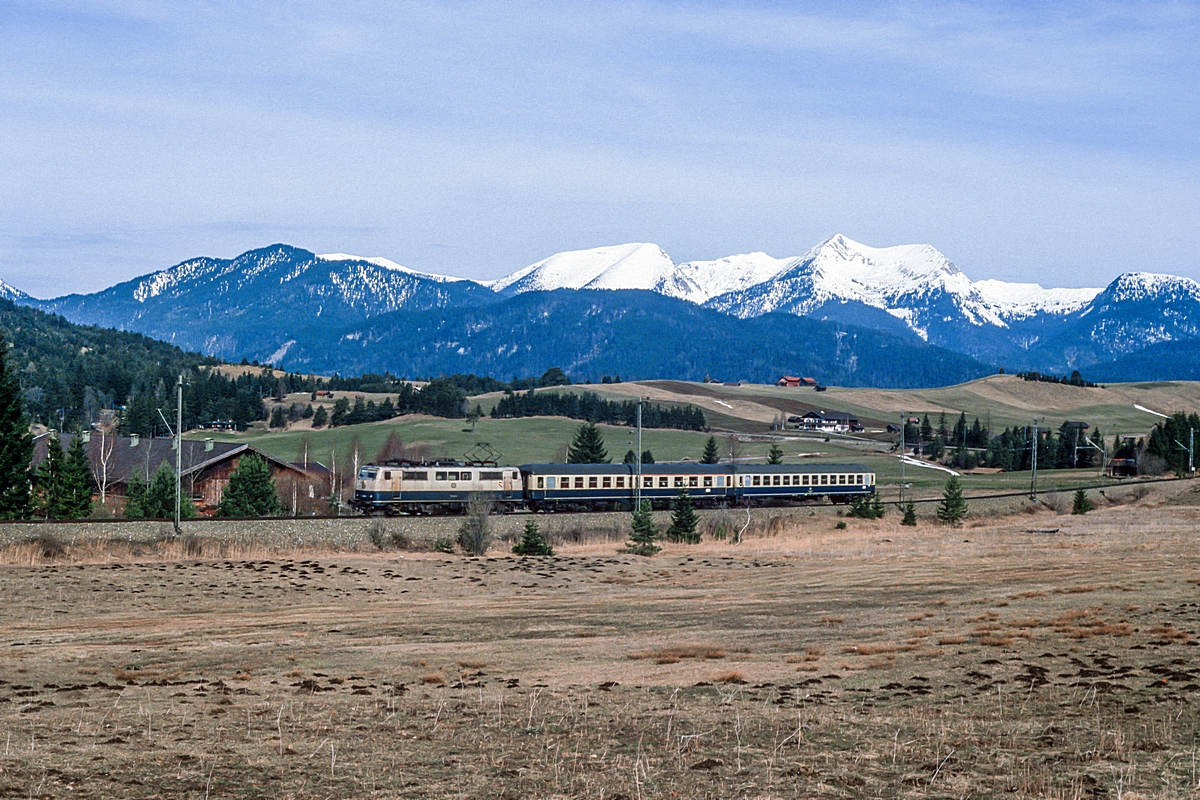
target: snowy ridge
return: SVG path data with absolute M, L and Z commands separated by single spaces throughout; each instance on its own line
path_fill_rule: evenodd
M 992 279 L 985 279 L 972 284 L 986 304 L 999 310 L 1006 320 L 1023 319 L 1042 313 L 1065 315 L 1082 309 L 1103 290 L 1096 288 L 1058 288 L 1046 289 L 1035 283 L 1010 283 Z
M 20 290 L 13 287 L 0 280 L 0 298 L 7 299 L 15 302 L 29 299 L 28 295 Z
M 669 281 L 675 271 L 674 261 L 657 245 L 642 243 L 631 243 L 620 245 L 558 253 L 488 284 L 494 291 L 515 294 L 524 292 L 566 288 L 575 289 L 636 289 L 653 290 L 660 282 Z
M 384 257 L 364 257 L 343 253 L 333 253 L 329 254 L 318 254 L 316 258 L 325 261 L 333 262 L 356 261 L 367 263 L 390 270 L 440 282 L 459 282 L 467 279 L 418 271 L 404 266 Z
M 1150 299 L 1183 299 L 1188 298 L 1200 301 L 1200 283 L 1190 279 L 1169 275 L 1143 272 L 1123 273 L 1104 290 L 1102 300 L 1106 302 L 1135 302 Z

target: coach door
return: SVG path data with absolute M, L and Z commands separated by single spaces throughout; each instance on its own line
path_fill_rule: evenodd
M 504 475 L 503 484 L 503 489 L 505 493 L 511 493 L 513 489 L 512 472 L 506 471 L 502 474 Z

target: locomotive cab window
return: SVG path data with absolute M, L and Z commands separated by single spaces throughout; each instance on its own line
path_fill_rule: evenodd
M 360 470 L 359 477 L 360 480 L 374 480 L 377 475 L 377 470 L 364 468 L 365 469 Z

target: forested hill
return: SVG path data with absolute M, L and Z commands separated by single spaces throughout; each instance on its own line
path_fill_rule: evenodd
M 185 427 L 213 419 L 232 419 L 242 426 L 263 416 L 262 395 L 273 390 L 276 379 L 269 373 L 244 375 L 234 380 L 206 368 L 220 362 L 138 334 L 70 323 L 64 318 L 0 299 L 0 335 L 4 339 L 11 368 L 19 375 L 27 412 L 35 421 L 69 430 L 95 419 L 101 409 L 128 405 L 143 418 L 133 429 L 145 433 L 162 432 L 155 408 L 174 409 L 172 389 L 178 375 L 185 374 Z

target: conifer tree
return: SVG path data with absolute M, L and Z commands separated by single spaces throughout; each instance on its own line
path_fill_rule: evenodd
M 274 408 L 270 417 L 269 423 L 269 427 L 274 428 L 287 428 L 287 420 L 282 406 L 277 405 Z
M 623 459 L 623 464 L 636 464 L 638 459 L 636 453 L 630 448 L 625 455 Z
M 662 549 L 655 543 L 659 537 L 658 530 L 653 521 L 650 501 L 643 500 L 641 507 L 633 512 L 630 541 L 627 546 L 627 550 L 633 554 L 645 556 L 653 556 Z
M 714 436 L 710 436 L 706 443 L 700 462 L 704 464 L 715 464 L 719 463 L 719 451 L 717 442 Z
M 512 549 L 512 553 L 523 556 L 550 556 L 554 554 L 552 548 L 545 538 L 535 521 L 531 519 L 526 522 L 521 539 Z
M 870 509 L 871 517 L 877 519 L 882 519 L 886 513 L 886 509 L 878 494 L 873 494 L 870 504 Z
M 60 489 L 60 512 L 63 519 L 83 519 L 89 517 L 92 511 L 92 494 L 95 487 L 90 465 L 81 436 L 77 433 L 73 437 L 66 457 Z
M 236 469 L 231 473 L 217 512 L 218 516 L 229 517 L 259 517 L 280 515 L 283 509 L 267 463 L 262 457 L 252 453 L 241 459 Z
M 914 502 L 910 502 L 906 504 L 902 520 L 900 525 L 916 527 L 917 523 Z
M 957 476 L 952 476 L 945 484 L 943 499 L 937 507 L 936 513 L 939 520 L 954 527 L 959 527 L 967 514 L 968 510 Z
M 146 488 L 140 504 L 140 516 L 149 519 L 170 519 L 174 517 L 175 507 L 175 471 L 165 460 L 152 477 Z M 195 517 L 194 507 L 188 498 L 183 498 L 180 507 L 180 515 L 184 518 Z
M 667 533 L 668 537 L 673 541 L 689 544 L 696 544 L 700 542 L 701 536 L 697 529 L 698 521 L 699 521 L 689 494 L 685 488 L 681 488 L 679 492 L 672 502 L 672 521 Z
M 584 423 L 579 427 L 573 441 L 568 450 L 567 463 L 580 464 L 603 464 L 610 463 L 599 428 L 594 423 Z
M 1081 488 L 1074 493 L 1073 501 L 1072 514 L 1077 515 L 1083 515 L 1094 509 L 1094 507 L 1085 490 Z
M 146 517 L 143 508 L 146 497 L 147 485 L 140 473 L 134 472 L 126 482 L 126 491 L 124 509 L 124 517 L 133 519 Z
M 320 428 L 325 426 L 328 421 L 328 413 L 324 404 L 317 406 L 312 419 L 312 428 Z
M 52 432 L 48 438 L 46 458 L 34 471 L 33 476 L 34 493 L 38 514 L 46 519 L 64 519 L 61 503 L 63 475 L 65 468 L 65 460 L 61 442 L 57 434 Z
M 773 443 L 768 452 L 767 463 L 771 465 L 778 465 L 783 463 L 784 453 L 782 449 L 777 443 Z
M 32 514 L 30 468 L 33 451 L 33 443 L 23 405 L 21 389 L 17 375 L 10 370 L 8 359 L 8 343 L 0 335 L 0 519 L 13 520 L 30 518 Z
M 654 464 L 655 460 L 653 454 L 649 449 L 645 449 L 642 453 L 641 459 L 643 464 Z

